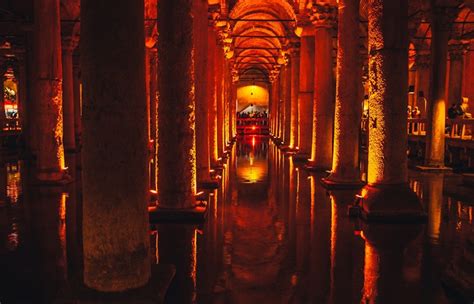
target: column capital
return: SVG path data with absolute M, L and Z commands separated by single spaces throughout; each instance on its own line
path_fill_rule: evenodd
M 239 73 L 237 69 L 233 68 L 232 68 L 231 72 L 232 80 L 233 83 L 237 83 L 239 80 Z
M 79 36 L 77 35 L 62 35 L 61 40 L 61 45 L 63 53 L 65 51 L 72 52 L 75 50 L 79 43 Z
M 439 30 L 444 31 L 449 31 L 453 28 L 453 23 L 457 17 L 459 12 L 459 8 L 456 6 L 433 6 L 431 10 L 431 12 L 430 17 L 432 22 L 435 21 L 433 20 L 438 21 L 439 29 Z
M 431 54 L 428 52 L 420 52 L 416 54 L 415 59 L 415 66 L 418 68 L 422 69 L 426 69 L 430 68 L 431 58 Z
M 292 43 L 288 50 L 288 52 L 290 56 L 290 58 L 299 57 L 300 55 L 300 51 L 301 43 L 299 42 L 295 42 L 297 43 Z
M 310 22 L 317 28 L 321 27 L 326 28 L 332 28 L 336 25 L 337 21 L 337 7 L 331 5 L 327 3 L 322 4 L 318 3 L 313 3 L 308 13 Z
M 75 21 L 73 22 L 67 22 L 63 21 L 61 24 L 61 43 L 62 51 L 68 51 L 72 52 L 78 46 L 80 38 L 80 23 Z
M 463 55 L 467 52 L 467 47 L 466 45 L 461 43 L 456 43 L 458 44 L 451 44 L 448 46 L 448 50 L 449 58 L 451 61 L 460 61 L 463 59 Z

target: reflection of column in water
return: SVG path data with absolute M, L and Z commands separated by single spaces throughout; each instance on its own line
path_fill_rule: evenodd
M 360 303 L 381 304 L 391 304 L 400 303 L 403 298 L 407 296 L 403 291 L 403 275 L 404 251 L 410 241 L 419 235 L 421 229 L 421 225 L 412 225 L 408 224 L 402 225 L 378 224 L 368 224 L 364 227 L 362 235 L 365 240 L 365 257 L 363 294 Z
M 427 200 L 428 220 L 427 231 L 429 239 L 432 244 L 438 244 L 439 241 L 441 222 L 443 199 L 443 188 L 444 174 L 430 174 L 426 176 L 425 191 L 424 191 L 427 195 Z
M 295 222 L 296 208 L 296 173 L 292 157 L 287 158 L 288 166 L 288 171 L 285 173 L 288 174 L 288 185 L 285 187 L 288 187 L 287 205 L 289 206 L 288 219 L 288 239 L 289 253 L 288 257 L 289 261 L 293 264 L 295 260 L 296 250 L 296 226 Z
M 329 269 L 330 263 L 330 232 L 331 210 L 329 200 L 324 189 L 322 187 L 319 182 L 322 176 L 315 175 L 310 177 L 311 193 L 311 277 L 310 282 L 313 287 L 311 298 L 314 303 L 323 303 L 327 300 L 330 284 Z
M 196 303 L 196 258 L 197 260 L 196 250 L 197 246 L 196 231 L 195 227 L 183 225 L 169 224 L 158 225 L 159 244 L 158 245 L 159 249 L 160 263 L 167 264 L 173 264 L 176 268 L 176 274 L 167 293 L 166 300 L 167 303 Z
M 2 207 L 6 205 L 7 195 L 7 164 L 5 163 L 1 163 L 0 166 L 0 207 Z
M 31 200 L 25 203 L 29 205 L 32 236 L 33 250 L 35 257 L 36 265 L 39 267 L 38 272 L 38 285 L 42 291 L 45 299 L 51 299 L 56 295 L 57 291 L 64 283 L 67 277 L 66 236 L 65 223 L 66 215 L 66 196 L 59 188 L 50 187 L 46 188 L 35 188 L 31 190 L 32 192 Z
M 347 208 L 352 202 L 358 190 L 338 190 L 331 192 L 330 196 L 331 200 L 331 210 L 330 263 L 331 267 L 330 280 L 330 303 L 356 303 L 360 296 L 360 292 L 362 288 L 363 275 L 362 270 L 364 245 L 362 239 L 354 235 L 354 224 L 347 215 Z
M 311 283 L 308 277 L 308 273 L 310 246 L 311 208 L 310 189 L 310 182 L 307 177 L 305 171 L 298 170 L 296 173 L 296 193 L 295 202 L 296 224 L 296 280 L 298 285 L 297 292 L 299 302 L 304 303 L 308 302 L 308 292 L 311 288 Z
M 81 209 L 80 200 L 78 200 L 78 195 L 76 182 L 70 185 L 69 190 L 67 197 L 66 208 L 66 240 L 68 263 L 68 269 L 72 275 L 78 274 L 78 273 L 82 268 L 82 251 L 81 234 L 82 236 L 81 227 L 81 216 L 80 218 Z

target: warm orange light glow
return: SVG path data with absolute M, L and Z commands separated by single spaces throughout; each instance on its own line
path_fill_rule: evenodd
M 377 287 L 377 283 L 379 275 L 379 265 L 378 260 L 379 258 L 375 248 L 373 247 L 366 241 L 365 246 L 364 268 L 364 272 L 363 299 L 368 303 L 372 303 L 377 297 L 378 291 Z
M 262 107 L 268 107 L 269 99 L 269 93 L 267 88 L 263 86 L 252 84 L 254 85 L 248 85 L 237 88 L 238 111 L 239 111 L 246 107 L 250 104 Z

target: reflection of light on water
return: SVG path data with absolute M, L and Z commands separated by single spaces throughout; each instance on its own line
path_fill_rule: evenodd
M 197 284 L 197 233 L 197 229 L 194 229 L 194 231 L 193 236 L 191 240 L 192 244 L 191 261 L 190 269 L 191 268 L 190 276 L 192 281 L 193 287 L 192 299 L 193 303 L 195 303 L 197 296 L 196 288 Z
M 11 204 L 16 204 L 18 201 L 19 196 L 21 192 L 20 173 L 20 163 L 9 163 L 11 164 L 7 164 L 6 171 L 7 169 L 7 183 L 6 194 Z
M 17 248 L 19 243 L 19 239 L 18 228 L 16 223 L 12 223 L 11 228 L 11 232 L 8 234 L 7 239 L 7 249 L 10 251 L 15 251 Z

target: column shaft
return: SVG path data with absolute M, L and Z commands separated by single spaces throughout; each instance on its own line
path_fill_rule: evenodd
M 194 25 L 194 53 L 195 75 L 199 75 L 196 79 L 195 87 L 196 101 L 196 152 L 197 174 L 197 180 L 200 182 L 210 180 L 209 172 L 210 168 L 209 145 L 209 127 L 208 122 L 209 100 L 207 93 L 207 80 L 205 76 L 208 64 L 208 58 L 207 54 L 208 42 L 207 36 L 208 32 L 207 26 L 208 22 L 207 18 L 208 10 L 207 0 L 195 0 L 193 2 L 196 15 L 196 21 Z
M 433 12 L 431 23 L 432 32 L 431 51 L 431 64 L 430 87 L 427 130 L 425 164 L 432 167 L 444 167 L 445 145 L 445 128 L 446 106 L 445 97 L 446 99 L 446 81 L 447 59 L 447 52 L 449 36 L 449 29 L 444 25 L 445 20 L 443 15 L 435 12 Z
M 362 215 L 368 220 L 380 220 L 389 219 L 395 221 L 418 220 L 425 217 L 421 204 L 415 193 L 408 187 L 407 162 L 407 110 L 408 44 L 408 0 L 393 1 L 389 0 L 369 0 L 369 7 L 369 124 L 368 165 L 368 185 L 362 190 Z
M 336 79 L 336 97 L 334 127 L 334 146 L 332 164 L 332 168 L 330 176 L 326 179 L 328 183 L 349 183 L 360 184 L 359 156 L 359 135 L 361 115 L 362 110 L 361 106 L 362 100 L 360 99 L 359 88 L 362 84 L 361 72 L 359 59 L 359 2 L 351 0 L 340 0 L 338 4 L 338 33 Z
M 34 2 L 35 20 L 35 59 L 36 65 L 35 82 L 35 95 L 37 99 L 35 110 L 37 118 L 36 134 L 38 144 L 37 167 L 38 171 L 37 178 L 42 181 L 57 181 L 65 178 L 64 171 L 65 166 L 63 140 L 63 116 L 62 109 L 63 105 L 62 86 L 61 42 L 60 25 L 59 0 L 40 0 Z
M 369 130 L 368 183 L 372 185 L 377 184 L 399 184 L 407 182 L 407 158 L 406 154 L 407 138 L 407 117 L 406 113 L 407 103 L 407 83 L 408 71 L 407 64 L 398 64 L 402 62 L 408 62 L 408 33 L 406 20 L 407 10 L 407 0 L 392 3 L 388 0 L 370 0 L 369 12 L 370 16 L 369 21 L 369 79 L 370 83 L 369 92 Z
M 449 69 L 448 92 L 448 105 L 456 104 L 462 102 L 461 98 L 462 98 L 463 60 L 463 53 L 462 46 L 456 46 L 457 48 L 449 52 Z
M 311 152 L 312 132 L 312 117 L 313 113 L 312 109 L 313 105 L 314 75 L 314 36 L 301 36 L 300 67 L 299 94 L 298 98 L 299 108 L 299 123 L 300 121 L 299 130 L 299 153 L 304 157 L 309 157 Z
M 76 148 L 75 141 L 75 133 L 74 124 L 75 120 L 74 109 L 73 66 L 73 49 L 72 49 L 66 45 L 63 46 L 62 55 L 63 79 L 63 116 L 64 124 L 63 122 L 64 130 L 63 136 L 64 142 L 64 150 L 74 152 Z
M 151 150 L 152 155 L 151 170 L 150 181 L 151 189 L 158 190 L 157 180 L 158 180 L 158 136 L 158 107 L 157 80 L 158 70 L 157 61 L 158 61 L 156 48 L 152 48 L 154 49 L 150 49 L 149 58 L 150 61 L 149 66 L 149 72 L 150 76 L 149 81 L 149 118 L 150 140 L 152 140 L 154 144 Z
M 78 57 L 73 57 L 73 82 L 74 104 L 74 126 L 76 145 L 76 149 L 80 149 L 82 144 L 81 140 L 82 128 L 82 118 L 81 120 L 82 112 L 82 99 L 81 78 L 81 74 L 78 60 L 79 61 Z
M 284 77 L 284 96 L 285 112 L 284 123 L 285 121 L 284 130 L 284 144 L 288 146 L 290 145 L 291 129 L 291 114 L 292 98 L 291 100 L 292 94 L 292 90 L 291 86 L 292 82 L 292 72 L 291 63 L 290 60 L 284 68 L 285 72 Z
M 331 168 L 332 158 L 333 132 L 334 101 L 333 84 L 332 49 L 332 40 L 329 25 L 316 26 L 315 37 L 315 53 L 314 90 L 313 113 L 312 144 L 310 166 L 314 168 L 327 169 Z
M 291 124 L 290 131 L 290 148 L 293 149 L 298 146 L 299 128 L 298 129 L 299 124 L 298 117 L 298 107 L 299 85 L 299 81 L 300 63 L 299 50 L 294 49 L 291 54 L 291 109 L 290 126 Z
M 192 9 L 192 1 L 186 0 L 176 1 L 158 1 L 158 89 L 159 93 L 158 116 L 158 128 L 159 140 L 158 161 L 159 169 L 158 174 L 159 206 L 163 208 L 173 208 L 178 209 L 193 208 L 195 203 L 196 183 L 195 115 L 195 79 L 193 49 L 193 43 L 194 13 Z
M 218 158 L 222 157 L 225 143 L 224 142 L 224 95 L 223 97 L 224 89 L 224 79 L 223 81 L 224 75 L 223 70 L 224 60 L 224 56 L 222 48 L 219 44 L 218 46 L 216 57 L 216 64 L 215 68 L 216 78 L 217 110 L 217 130 Z
M 217 96 L 216 69 L 217 45 L 216 36 L 213 27 L 210 25 L 208 25 L 208 64 L 207 68 L 208 70 L 206 74 L 207 76 L 207 94 L 209 101 L 209 126 L 208 124 L 209 132 L 210 160 L 212 165 L 215 165 L 219 156 L 218 155 L 218 145 L 217 110 Z
M 144 1 L 124 0 L 117 0 L 112 11 L 109 3 L 93 0 L 82 0 L 81 5 L 81 63 L 84 89 L 83 126 L 83 228 L 84 258 L 84 281 L 87 286 L 100 291 L 111 292 L 121 291 L 142 286 L 148 282 L 150 275 L 148 220 L 147 204 L 149 199 L 148 164 L 147 104 L 145 87 L 144 10 Z M 175 171 L 169 170 L 168 179 L 175 180 L 170 176 Z M 173 155 L 177 154 L 178 149 L 174 149 Z

